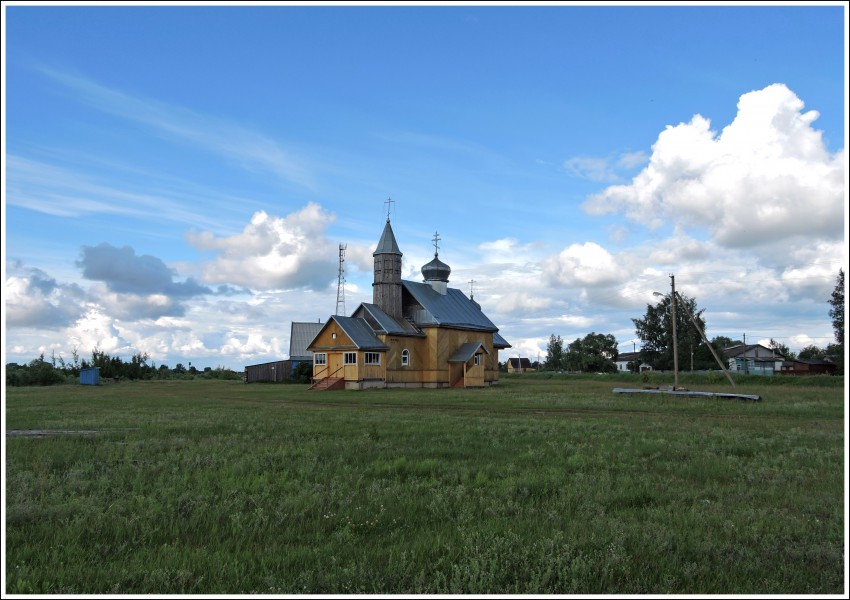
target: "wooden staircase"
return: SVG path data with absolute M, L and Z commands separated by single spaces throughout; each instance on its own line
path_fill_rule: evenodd
M 345 385 L 344 377 L 326 377 L 316 381 L 310 386 L 309 390 L 323 391 L 344 389 Z

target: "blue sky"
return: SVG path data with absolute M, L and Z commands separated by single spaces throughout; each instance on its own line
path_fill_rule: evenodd
M 98 349 L 124 357 L 146 351 L 156 364 L 241 367 L 288 356 L 290 322 L 324 320 L 336 310 L 339 243 L 346 244 L 346 313 L 371 300 L 371 256 L 382 230 L 391 196 L 393 229 L 404 256 L 404 278 L 421 281 L 420 268 L 433 257 L 432 236 L 440 232 L 440 258 L 453 268 L 449 286 L 471 292 L 513 347 L 499 356 L 542 356 L 553 332 L 568 342 L 592 332 L 616 335 L 622 352 L 638 348 L 632 319 L 643 317 L 655 291 L 668 292 L 672 273 L 678 289 L 704 309 L 708 335 L 781 342 L 794 350 L 833 342 L 828 301 L 840 268 L 847 269 L 847 14 L 845 4 L 662 6 L 643 5 L 279 6 L 35 6 L 6 3 L 4 10 L 4 363 Z

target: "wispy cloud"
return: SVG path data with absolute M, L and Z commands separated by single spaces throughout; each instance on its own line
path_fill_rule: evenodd
M 167 191 L 160 194 L 132 190 L 133 182 L 102 179 L 99 176 L 15 155 L 8 155 L 7 160 L 7 204 L 60 217 L 77 217 L 94 214 L 118 215 L 130 218 L 161 221 L 165 219 L 195 226 L 201 221 L 212 226 L 219 222 L 190 207 L 184 198 L 173 198 L 174 191 Z
M 606 183 L 615 183 L 623 180 L 623 171 L 628 171 L 646 162 L 648 157 L 643 151 L 622 154 L 616 157 L 601 157 L 579 156 L 569 158 L 563 162 L 563 169 L 571 176 L 592 181 Z
M 87 78 L 44 67 L 41 72 L 74 92 L 79 100 L 103 112 L 146 125 L 153 130 L 200 149 L 221 156 L 247 170 L 261 169 L 272 173 L 284 180 L 312 190 L 315 185 L 315 179 L 311 168 L 301 158 L 296 158 L 273 138 L 235 123 L 201 114 L 182 107 L 167 104 L 153 99 L 135 96 L 107 87 Z

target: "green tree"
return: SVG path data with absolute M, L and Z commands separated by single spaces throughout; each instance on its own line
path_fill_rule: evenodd
M 564 347 L 562 338 L 559 335 L 557 336 L 553 333 L 550 337 L 547 347 L 547 353 L 544 365 L 547 370 L 560 370 L 564 368 Z
M 295 383 L 307 384 L 311 382 L 313 371 L 312 363 L 308 361 L 302 361 L 297 364 L 293 372 L 292 378 Z
M 833 326 L 834 330 L 835 342 L 840 345 L 844 345 L 844 308 L 845 304 L 844 285 L 844 271 L 840 268 L 836 281 L 836 285 L 831 295 L 829 315 L 832 319 Z
M 828 345 L 824 354 L 836 363 L 837 367 L 836 374 L 840 375 L 844 375 L 844 359 L 845 353 L 844 330 L 844 308 L 845 304 L 844 283 L 844 270 L 840 269 L 836 281 L 836 285 L 831 295 L 829 302 L 830 306 L 829 315 L 832 320 L 834 332 L 835 342 Z
M 632 319 L 637 337 L 642 341 L 642 348 L 639 354 L 640 360 L 649 364 L 656 370 L 669 370 L 673 368 L 672 302 L 668 293 L 658 304 L 647 304 L 646 312 L 643 319 Z M 688 315 L 692 314 L 701 330 L 705 332 L 705 323 L 702 317 L 703 310 L 698 310 L 695 300 L 677 292 L 676 328 L 677 332 L 676 341 L 678 360 L 680 370 L 689 368 L 692 350 L 695 358 L 694 368 L 710 368 L 715 363 Z M 701 360 L 697 364 L 697 356 Z
M 802 349 L 797 356 L 800 360 L 822 360 L 826 355 L 826 351 L 813 345 L 809 345 Z
M 774 350 L 777 354 L 781 355 L 784 359 L 790 361 L 796 359 L 796 354 L 790 350 L 790 348 L 786 345 L 778 342 L 771 338 L 768 347 Z
M 612 335 L 599 334 L 592 332 L 581 339 L 577 339 L 570 344 L 564 357 L 566 366 L 570 370 L 588 372 L 612 372 L 617 370 L 615 362 L 618 354 L 616 338 Z

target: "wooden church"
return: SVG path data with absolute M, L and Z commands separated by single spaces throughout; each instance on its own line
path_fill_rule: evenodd
M 402 257 L 388 217 L 382 234 L 374 254 L 373 303 L 361 303 L 350 317 L 331 316 L 307 347 L 313 357 L 313 389 L 360 389 L 376 387 L 479 387 L 498 383 L 498 350 L 511 347 L 481 310 L 480 305 L 459 290 L 448 287 L 450 267 L 438 259 L 439 235 L 435 235 L 435 258 L 422 267 L 423 282 L 401 280 Z

